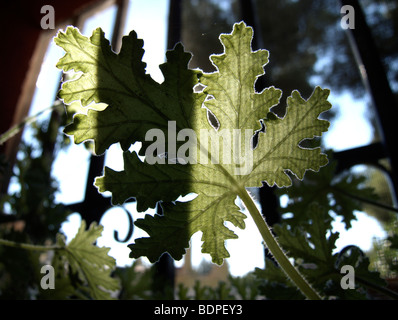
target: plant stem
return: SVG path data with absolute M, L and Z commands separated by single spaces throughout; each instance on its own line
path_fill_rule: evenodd
M 63 104 L 59 103 L 56 102 L 56 103 L 49 107 L 39 112 L 35 115 L 31 116 L 29 116 L 24 119 L 19 123 L 12 127 L 8 130 L 0 135 L 0 145 L 4 144 L 4 143 L 15 135 L 24 128 L 25 125 L 35 122 L 41 115 L 48 111 L 56 109 L 60 107 L 63 107 Z
M 24 249 L 29 250 L 41 251 L 56 250 L 62 249 L 62 247 L 54 245 L 54 246 L 34 245 L 33 244 L 19 243 L 16 242 L 3 239 L 0 239 L 0 245 L 3 245 L 11 247 Z
M 388 205 L 386 205 L 377 201 L 375 201 L 371 199 L 361 197 L 351 193 L 345 191 L 341 189 L 336 187 L 332 187 L 331 189 L 347 197 L 352 198 L 358 201 L 362 202 L 381 208 L 389 211 L 398 212 L 398 208 L 393 207 Z
M 250 213 L 254 221 L 262 236 L 265 243 L 269 250 L 276 260 L 282 269 L 288 276 L 291 280 L 301 291 L 308 299 L 314 300 L 318 300 L 322 299 L 320 295 L 316 292 L 306 280 L 299 272 L 291 263 L 287 257 L 274 236 L 271 231 L 268 225 L 262 216 L 257 207 L 250 196 L 244 188 L 239 189 L 239 195 L 241 199 Z
M 355 276 L 355 279 L 360 283 L 368 288 L 374 289 L 375 290 L 395 300 L 398 300 L 398 294 L 395 292 L 385 287 L 381 287 L 377 285 L 376 285 L 369 281 L 358 276 Z

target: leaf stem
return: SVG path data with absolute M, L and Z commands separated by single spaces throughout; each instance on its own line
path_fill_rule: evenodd
M 308 299 L 315 300 L 322 300 L 321 296 L 315 291 L 307 281 L 291 263 L 272 233 L 268 225 L 262 216 L 257 207 L 248 193 L 245 188 L 240 188 L 239 192 L 239 196 L 250 213 L 268 248 L 280 266 L 291 280 L 301 291 Z
M 32 116 L 29 116 L 25 118 L 19 123 L 15 125 L 2 134 L 0 134 L 0 145 L 1 145 L 21 131 L 24 127 L 24 126 L 34 122 L 43 114 L 49 111 L 54 110 L 58 108 L 63 107 L 63 103 L 57 102 L 56 103 L 49 107 L 44 109 L 36 114 Z
M 3 245 L 11 247 L 24 249 L 29 250 L 41 251 L 56 250 L 63 249 L 62 247 L 55 245 L 51 246 L 37 245 L 22 243 L 18 243 L 13 241 L 2 239 L 0 239 L 0 245 Z
M 395 300 L 398 300 L 398 294 L 395 292 L 385 287 L 382 287 L 375 284 L 361 277 L 357 276 L 355 276 L 355 278 L 358 282 L 367 287 L 386 295 L 387 296 Z
M 365 197 L 358 196 L 349 192 L 347 192 L 337 187 L 332 186 L 332 188 L 331 189 L 345 196 L 361 202 L 367 203 L 367 204 L 375 206 L 389 211 L 398 212 L 398 208 L 393 207 L 368 198 L 363 198 Z

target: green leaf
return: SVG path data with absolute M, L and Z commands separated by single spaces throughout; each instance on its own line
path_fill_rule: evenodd
M 327 281 L 333 279 L 338 273 L 334 267 L 335 257 L 333 257 L 333 251 L 335 247 L 335 242 L 338 238 L 338 232 L 332 232 L 327 236 L 330 226 L 331 219 L 326 219 L 325 209 L 317 205 L 314 205 L 309 208 L 309 221 L 289 231 L 288 224 L 275 225 L 274 230 L 278 237 L 279 242 L 284 249 L 288 251 L 290 256 L 297 259 L 303 269 L 303 273 L 308 274 L 308 279 L 322 284 Z
M 318 118 L 321 113 L 330 109 L 331 105 L 327 100 L 329 94 L 329 90 L 316 87 L 312 95 L 308 100 L 304 100 L 297 91 L 294 91 L 287 101 L 287 113 L 283 119 L 278 118 L 273 114 L 268 114 L 268 118 L 265 121 L 265 134 L 260 133 L 259 142 L 255 154 L 253 170 L 249 176 L 249 180 L 244 182 L 246 186 L 261 186 L 260 181 L 264 180 L 271 186 L 275 184 L 280 187 L 290 186 L 292 183 L 287 171 L 291 172 L 299 179 L 303 179 L 304 175 L 307 170 L 319 171 L 320 168 L 328 163 L 326 155 L 321 153 L 320 148 L 306 149 L 299 146 L 300 142 L 306 139 L 311 139 L 317 136 L 321 136 L 323 132 L 327 131 L 329 126 L 328 122 Z
M 265 296 L 269 300 L 303 300 L 304 296 L 293 285 L 288 279 L 285 274 L 280 267 L 276 266 L 269 258 L 265 258 L 265 265 L 264 269 L 256 268 L 253 274 L 257 277 L 259 293 Z
M 253 30 L 242 22 L 234 25 L 232 34 L 221 34 L 220 39 L 224 47 L 224 54 L 210 56 L 217 72 L 207 73 L 187 68 L 190 57 L 180 44 L 166 54 L 167 62 L 160 66 L 165 79 L 160 85 L 145 73 L 145 66 L 142 62 L 142 41 L 137 39 L 134 31 L 124 38 L 119 55 L 112 52 L 101 30 L 97 29 L 90 39 L 81 36 L 75 28 L 68 28 L 65 33 L 59 33 L 55 41 L 68 52 L 58 65 L 66 71 L 72 68 L 83 73 L 79 79 L 64 83 L 60 95 L 66 104 L 79 99 L 84 106 L 93 101 L 109 105 L 104 111 L 89 110 L 86 114 L 75 114 L 73 122 L 64 131 L 73 136 L 76 143 L 94 139 L 96 153 L 102 153 L 113 143 L 119 142 L 124 150 L 124 170 L 119 172 L 106 167 L 103 176 L 96 179 L 95 184 L 100 192 L 111 191 L 113 203 L 118 204 L 136 197 L 138 210 L 143 211 L 161 202 L 163 215 L 147 215 L 134 223 L 147 232 L 150 237 L 140 238 L 130 245 L 132 258 L 147 256 L 153 263 L 166 251 L 179 260 L 189 245 L 189 240 L 194 233 L 202 232 L 202 252 L 211 254 L 213 262 L 220 264 L 230 255 L 225 247 L 225 240 L 238 238 L 226 223 L 244 229 L 246 216 L 235 203 L 236 198 L 248 187 L 262 186 L 262 180 L 271 185 L 288 186 L 292 183 L 287 171 L 302 179 L 307 170 L 317 171 L 328 162 L 326 155 L 322 154 L 319 148 L 305 149 L 299 145 L 302 140 L 319 136 L 328 129 L 329 123 L 317 117 L 332 106 L 327 101 L 329 90 L 317 87 L 309 99 L 305 101 L 296 90 L 287 101 L 287 113 L 283 119 L 269 111 L 280 102 L 281 90 L 271 87 L 257 93 L 254 88 L 255 80 L 264 73 L 264 65 L 268 63 L 268 50 L 251 51 Z M 141 160 L 136 153 L 127 151 L 136 140 L 144 143 L 139 155 L 145 155 L 145 160 Z M 178 196 L 196 193 L 196 198 L 187 202 L 177 202 Z M 160 129 L 151 140 L 145 135 L 152 129 Z M 258 143 L 253 151 L 252 136 L 258 133 Z M 193 89 L 199 82 L 205 90 Z
M 355 276 L 360 285 L 364 283 L 367 284 L 372 284 L 376 286 L 383 287 L 387 286 L 385 280 L 380 277 L 380 273 L 376 271 L 370 271 L 369 266 L 370 262 L 368 257 L 363 253 L 361 249 L 356 246 L 347 246 L 340 251 L 336 258 L 336 268 L 339 269 L 344 265 L 350 265 L 354 267 L 355 272 Z
M 325 219 L 327 208 L 314 204 L 309 206 L 308 221 L 292 228 L 286 223 L 279 225 L 275 225 L 273 229 L 277 235 L 280 244 L 289 254 L 289 256 L 295 259 L 295 265 L 300 271 L 315 288 L 325 293 L 331 297 L 335 297 L 347 299 L 362 299 L 366 298 L 364 288 L 369 287 L 369 283 L 372 288 L 385 287 L 385 282 L 380 277 L 378 272 L 369 271 L 369 260 L 358 247 L 352 246 L 344 248 L 339 252 L 334 253 L 335 243 L 338 238 L 338 233 L 329 232 L 331 219 L 329 218 Z M 261 285 L 261 292 L 268 294 L 272 298 L 279 298 L 285 295 L 289 296 L 294 293 L 295 288 L 284 276 L 282 270 L 268 261 L 264 270 L 258 269 L 256 272 L 257 277 L 263 281 Z M 356 290 L 345 290 L 341 288 L 340 282 L 343 275 L 340 272 L 342 265 L 349 265 L 353 267 L 355 272 L 355 278 Z M 282 292 L 275 295 L 273 291 L 277 285 Z
M 110 292 L 115 291 L 119 289 L 119 284 L 118 280 L 111 277 L 110 274 L 115 268 L 115 259 L 108 255 L 109 248 L 99 247 L 94 244 L 100 236 L 104 227 L 92 223 L 87 231 L 86 224 L 83 219 L 75 237 L 66 245 L 64 237 L 58 237 L 58 243 L 63 249 L 55 252 L 58 256 L 55 260 L 61 259 L 66 261 L 71 270 L 71 273 L 77 275 L 81 283 L 86 286 L 90 297 L 97 300 L 111 299 Z
M 309 218 L 307 214 L 311 205 L 316 203 L 325 207 L 329 208 L 329 211 L 341 216 L 348 230 L 351 226 L 351 221 L 356 219 L 355 212 L 363 209 L 363 199 L 376 201 L 378 198 L 373 189 L 365 186 L 366 177 L 361 175 L 344 172 L 344 173 L 337 175 L 336 172 L 337 161 L 331 161 L 328 166 L 321 168 L 320 173 L 309 172 L 302 181 L 295 181 L 294 185 L 288 189 L 281 189 L 276 192 L 280 195 L 285 194 L 289 195 L 289 202 L 287 207 L 282 209 L 282 213 L 292 213 L 293 217 L 284 220 L 290 224 L 299 224 Z
M 104 111 L 90 110 L 85 114 L 76 114 L 73 123 L 65 128 L 65 133 L 73 135 L 76 143 L 92 139 L 95 143 L 95 153 L 102 154 L 110 145 L 119 142 L 125 151 L 136 141 L 144 141 L 146 132 L 153 128 L 167 128 L 167 121 L 189 115 L 192 110 L 193 99 L 192 90 L 198 72 L 185 68 L 191 56 L 184 52 L 181 45 L 177 45 L 174 51 L 168 53 L 168 63 L 161 66 L 165 79 L 161 85 L 154 81 L 145 71 L 146 64 L 141 61 L 144 52 L 142 48 L 143 42 L 133 30 L 128 36 L 123 37 L 121 50 L 119 54 L 114 53 L 100 28 L 96 29 L 89 39 L 81 35 L 77 28 L 68 27 L 65 32 L 59 32 L 54 41 L 66 51 L 65 56 L 59 60 L 57 67 L 62 69 L 66 72 L 71 70 L 84 73 L 77 79 L 64 82 L 58 96 L 67 104 L 77 100 L 81 101 L 82 106 L 88 106 L 91 102 L 104 103 L 109 106 Z M 181 122 L 182 127 L 187 127 L 187 123 Z M 184 91 L 190 93 L 183 96 Z

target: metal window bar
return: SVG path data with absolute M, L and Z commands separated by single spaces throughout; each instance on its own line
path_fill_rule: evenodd
M 154 296 L 159 296 L 164 298 L 162 299 L 173 299 L 175 290 L 175 267 L 173 259 L 167 252 L 160 257 L 159 261 L 154 264 L 153 271 L 154 280 L 152 288 Z M 181 41 L 181 7 L 182 5 L 181 0 L 169 0 L 169 13 L 168 22 L 167 45 L 167 49 L 170 50 L 174 48 L 175 44 Z M 157 214 L 163 214 L 161 207 L 158 203 L 157 208 Z
M 88 225 L 92 222 L 99 222 L 104 213 L 111 207 L 110 198 L 104 198 L 93 185 L 93 182 L 96 177 L 102 174 L 105 160 L 105 155 L 99 156 L 91 156 L 87 180 L 85 195 L 83 202 L 70 205 L 69 208 L 79 213 Z M 175 272 L 174 261 L 168 254 L 164 254 L 153 267 L 153 291 L 155 296 L 167 297 L 172 299 L 174 295 L 175 279 Z M 176 43 L 180 41 L 181 35 L 181 0 L 170 0 L 169 5 L 168 35 L 167 44 L 167 49 L 172 49 Z M 115 51 L 119 51 L 121 42 L 122 31 L 125 23 L 128 3 L 128 0 L 117 0 L 117 14 L 115 22 L 112 40 L 112 47 Z M 124 240 L 120 240 L 116 230 L 114 234 L 115 241 L 124 242 L 129 240 L 133 231 L 133 220 L 130 213 L 125 208 L 129 221 L 129 230 Z M 162 214 L 160 206 L 157 206 L 157 213 Z
M 106 198 L 99 194 L 97 189 L 94 187 L 93 182 L 96 177 L 102 174 L 105 160 L 105 154 L 98 156 L 91 156 L 86 185 L 84 200 L 81 202 L 69 205 L 68 208 L 79 213 L 82 218 L 86 221 L 87 225 L 89 225 L 93 222 L 99 223 L 103 215 L 111 206 L 110 198 Z M 118 52 L 120 48 L 122 34 L 127 14 L 128 0 L 116 0 L 117 11 L 113 29 L 113 33 L 111 41 L 112 47 L 114 51 Z M 129 217 L 130 225 L 128 235 L 131 235 L 132 231 L 132 221 L 130 215 Z M 116 239 L 118 234 L 115 232 Z
M 340 169 L 346 168 L 350 165 L 366 163 L 370 163 L 380 167 L 379 160 L 389 158 L 391 169 L 382 168 L 388 175 L 392 183 L 393 189 L 391 192 L 396 203 L 398 196 L 398 150 L 395 145 L 395 140 L 396 128 L 395 121 L 398 117 L 398 108 L 377 48 L 370 29 L 366 21 L 362 8 L 357 0 L 342 0 L 341 5 L 349 5 L 353 7 L 355 15 L 355 25 L 354 29 L 348 29 L 347 32 L 352 50 L 356 60 L 365 87 L 369 93 L 376 111 L 378 126 L 381 133 L 382 139 L 381 143 L 371 144 L 367 146 L 335 154 L 335 158 L 339 160 Z

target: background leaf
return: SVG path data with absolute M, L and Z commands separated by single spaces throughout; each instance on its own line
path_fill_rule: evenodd
M 75 237 L 71 240 L 69 244 L 65 244 L 65 239 L 62 237 L 58 237 L 58 244 L 64 248 L 62 250 L 56 251 L 56 255 L 54 261 L 60 260 L 65 262 L 70 269 L 69 278 L 73 278 L 76 274 L 80 283 L 80 288 L 87 292 L 89 297 L 100 300 L 107 299 L 111 299 L 110 291 L 115 291 L 119 289 L 119 283 L 117 279 L 111 277 L 111 272 L 115 269 L 116 260 L 108 255 L 109 248 L 99 247 L 94 244 L 102 232 L 103 226 L 97 226 L 96 223 L 92 223 L 87 231 L 86 224 L 83 219 Z M 65 269 L 65 264 L 58 270 Z M 68 289 L 70 291 L 69 285 L 65 284 Z
M 316 289 L 325 294 L 331 299 L 366 299 L 368 288 L 382 288 L 387 284 L 380 277 L 379 272 L 369 271 L 369 260 L 357 246 L 351 246 L 344 248 L 339 252 L 334 252 L 335 243 L 338 238 L 338 233 L 329 232 L 331 219 L 327 216 L 325 207 L 314 204 L 308 207 L 308 221 L 293 227 L 286 223 L 274 226 L 274 230 L 282 247 L 287 251 L 290 257 L 294 258 L 294 264 L 306 278 Z M 257 269 L 256 274 L 260 282 L 260 291 L 270 299 L 299 298 L 304 298 L 286 277 L 281 269 L 274 265 L 268 258 L 265 269 Z M 340 271 L 343 265 L 349 265 L 354 268 L 355 276 L 355 290 L 345 290 L 341 288 L 340 282 L 343 275 Z

